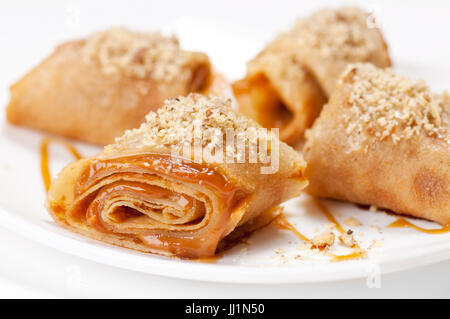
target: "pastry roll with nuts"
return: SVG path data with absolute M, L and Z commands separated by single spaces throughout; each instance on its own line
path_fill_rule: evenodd
M 10 123 L 102 145 L 113 142 L 115 137 L 122 135 L 125 130 L 137 127 L 143 122 L 146 114 L 160 106 L 165 99 L 194 92 L 199 92 L 206 88 L 211 80 L 211 67 L 208 57 L 204 53 L 183 51 L 180 47 L 177 39 L 156 33 L 140 33 L 121 28 L 115 28 L 96 33 L 84 40 L 68 42 L 58 46 L 52 54 L 11 87 L 11 99 L 7 109 L 7 118 Z
M 240 226 L 289 199 L 298 195 L 307 184 L 303 176 L 304 162 L 302 157 L 289 146 L 279 141 L 275 134 L 262 128 L 252 121 L 236 113 L 230 106 L 230 101 L 223 98 L 193 94 L 186 97 L 167 100 L 162 108 L 148 114 L 146 121 L 139 128 L 128 131 L 113 144 L 105 147 L 103 152 L 96 156 L 79 160 L 64 168 L 50 186 L 47 201 L 48 210 L 57 223 L 77 233 L 108 243 L 140 251 L 187 258 L 213 256 L 220 241 Z
M 375 26 L 370 16 L 359 9 L 346 7 L 335 10 L 328 9 L 322 10 L 304 19 L 300 19 L 290 31 L 282 34 L 269 43 L 247 66 L 247 73 L 245 78 L 233 84 L 233 89 L 241 110 L 244 114 L 256 120 L 265 127 L 280 127 L 280 139 L 292 144 L 298 142 L 303 136 L 305 129 L 311 126 L 333 89 L 336 81 L 349 63 L 358 62 L 370 62 L 380 67 L 387 67 L 391 65 L 386 44 L 380 31 Z
M 306 143 L 303 151 L 307 165 L 305 175 L 310 183 L 306 191 L 312 195 L 349 201 L 388 209 L 398 213 L 428 219 L 445 225 L 450 223 L 450 97 L 447 93 L 434 95 L 423 81 L 415 82 L 395 74 L 390 69 L 382 70 L 370 64 L 356 64 L 349 67 L 342 77 L 336 89 L 314 125 L 306 134 Z

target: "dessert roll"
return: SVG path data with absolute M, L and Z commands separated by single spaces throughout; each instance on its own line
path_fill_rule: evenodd
M 135 128 L 143 122 L 146 114 L 160 106 L 165 99 L 194 92 L 199 92 L 206 88 L 211 80 L 211 66 L 208 58 L 204 53 L 183 51 L 175 37 L 167 37 L 157 33 L 140 33 L 121 28 L 114 28 L 96 33 L 84 40 L 68 42 L 58 46 L 52 54 L 11 87 L 11 99 L 7 109 L 7 118 L 10 123 L 41 130 L 101 145 L 113 142 L 115 137 L 122 135 L 126 129 Z
M 265 127 L 280 127 L 280 139 L 292 144 L 302 138 L 305 129 L 311 126 L 334 87 L 336 80 L 350 62 L 370 62 L 380 67 L 387 67 L 391 65 L 386 44 L 379 29 L 372 25 L 371 17 L 360 9 L 346 7 L 335 10 L 328 9 L 322 10 L 304 19 L 300 19 L 290 31 L 282 34 L 269 43 L 247 66 L 247 74 L 245 78 L 233 84 L 234 92 L 242 112 L 256 120 Z
M 450 97 L 448 93 L 433 94 L 423 81 L 414 82 L 393 73 L 390 69 L 382 70 L 370 64 L 356 64 L 349 67 L 342 77 L 339 84 L 314 125 L 306 134 L 306 143 L 303 151 L 307 165 L 305 175 L 310 183 L 306 191 L 312 195 L 349 201 L 388 209 L 400 214 L 404 214 L 432 220 L 445 225 L 450 223 Z
M 237 227 L 274 208 L 283 202 L 298 195 L 307 184 L 303 176 L 304 162 L 301 156 L 290 147 L 282 142 L 270 131 L 266 134 L 261 134 L 262 127 L 232 110 L 229 99 L 192 94 L 186 97 L 167 100 L 162 108 L 147 115 L 146 120 L 139 128 L 128 131 L 113 144 L 106 146 L 103 152 L 96 156 L 79 160 L 64 168 L 50 186 L 47 201 L 48 210 L 57 223 L 77 233 L 108 243 L 140 251 L 187 258 L 205 257 L 214 255 L 219 242 Z M 256 150 L 259 155 L 256 160 L 252 151 Z

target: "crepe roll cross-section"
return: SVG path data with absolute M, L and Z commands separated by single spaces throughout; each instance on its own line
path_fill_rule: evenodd
M 234 83 L 233 89 L 241 111 L 246 115 L 256 120 L 265 127 L 280 127 L 280 139 L 292 144 L 298 142 L 303 136 L 304 131 L 312 125 L 332 91 L 338 78 L 349 63 L 362 62 L 369 62 L 381 67 L 387 67 L 391 64 L 386 44 L 371 15 L 357 8 L 344 7 L 335 10 L 325 9 L 299 20 L 291 30 L 278 36 L 263 49 L 253 60 L 249 61 L 245 78 Z
M 59 45 L 51 55 L 17 82 L 11 86 L 11 97 L 7 110 L 7 118 L 10 123 L 44 131 L 101 145 L 111 143 L 126 130 L 139 126 L 144 120 L 147 113 L 159 107 L 165 99 L 194 92 L 201 92 L 209 86 L 212 80 L 211 66 L 207 55 L 199 52 L 191 52 L 182 50 L 176 37 L 162 35 L 158 33 L 145 33 L 135 32 L 122 28 L 112 28 L 105 31 L 98 32 L 83 40 L 69 42 Z
M 310 183 L 306 191 L 312 195 L 343 200 L 388 209 L 394 212 L 435 221 L 444 225 L 450 224 L 450 95 L 446 92 L 439 94 L 432 93 L 424 81 L 413 81 L 397 75 L 390 69 L 383 70 L 369 64 L 356 64 L 349 67 L 342 77 L 338 86 L 312 128 L 305 133 L 307 139 L 303 152 L 307 165 L 305 175 Z
M 105 242 L 141 251 L 188 258 L 206 257 L 214 255 L 219 242 L 239 226 L 277 207 L 283 202 L 298 195 L 307 183 L 303 176 L 305 164 L 301 156 L 289 146 L 279 141 L 275 133 L 250 133 L 263 129 L 253 121 L 235 112 L 230 106 L 230 101 L 224 98 L 191 94 L 186 97 L 167 100 L 162 108 L 148 114 L 146 122 L 138 128 L 128 131 L 113 144 L 106 146 L 103 152 L 93 157 L 85 158 L 68 165 L 51 184 L 47 200 L 48 210 L 57 223 L 77 233 Z M 256 160 L 249 160 L 254 145 L 259 150 L 267 147 L 264 156 L 258 156 Z M 264 171 L 269 165 L 269 156 L 277 156 L 276 169 Z

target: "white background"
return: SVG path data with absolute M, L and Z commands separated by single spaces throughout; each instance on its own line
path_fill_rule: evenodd
M 380 289 L 368 289 L 365 280 L 313 284 L 291 285 L 247 285 L 206 283 L 144 275 L 97 264 L 64 254 L 22 238 L 0 227 L 0 297 L 107 297 L 216 298 L 247 298 L 362 297 L 450 297 L 450 261 L 405 272 L 382 276 Z M 218 21 L 220 25 L 233 23 L 244 34 L 254 38 L 267 39 L 280 30 L 288 28 L 297 17 L 306 15 L 314 10 L 327 5 L 336 6 L 337 1 L 288 1 L 284 0 L 258 1 L 231 0 L 223 1 L 128 1 L 123 2 L 103 1 L 16 1 L 9 3 L 2 1 L 0 7 L 0 104 L 6 105 L 8 98 L 8 86 L 48 54 L 55 45 L 65 40 L 83 36 L 93 31 L 115 25 L 121 25 L 140 30 L 152 30 L 164 27 L 187 15 L 205 17 Z M 381 24 L 395 60 L 406 59 L 410 62 L 450 66 L 450 6 L 448 1 L 361 1 L 363 7 L 373 10 Z M 240 47 L 229 47 L 230 54 Z M 342 4 L 354 4 L 360 1 L 347 1 Z

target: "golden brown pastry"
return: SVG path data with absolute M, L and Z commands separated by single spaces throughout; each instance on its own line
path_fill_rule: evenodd
M 448 93 L 440 94 L 433 94 L 423 81 L 414 82 L 394 74 L 391 69 L 382 70 L 370 64 L 356 64 L 349 67 L 342 77 L 339 84 L 311 130 L 306 133 L 307 142 L 304 148 L 304 154 L 307 165 L 305 175 L 310 182 L 306 190 L 311 195 L 339 199 L 389 209 L 395 212 L 428 219 L 445 225 L 450 223 L 450 97 Z
M 252 132 L 256 129 L 262 130 L 255 122 L 235 113 L 230 106 L 230 100 L 193 94 L 187 97 L 167 100 L 162 108 L 148 114 L 146 122 L 136 129 L 128 131 L 113 144 L 105 147 L 104 151 L 96 156 L 79 160 L 67 166 L 51 185 L 47 200 L 47 208 L 57 223 L 73 231 L 101 241 L 145 252 L 184 257 L 205 257 L 214 255 L 219 241 L 239 226 L 299 194 L 306 184 L 303 174 L 304 162 L 300 155 L 270 132 L 266 135 Z M 259 157 L 256 161 L 250 157 L 255 146 L 260 150 L 264 146 L 268 146 L 266 156 Z M 235 132 L 235 143 L 229 144 L 224 142 L 231 132 Z
M 175 37 L 167 37 L 157 33 L 140 33 L 121 28 L 115 28 L 96 33 L 84 40 L 68 42 L 58 46 L 50 56 L 11 87 L 11 99 L 7 109 L 7 118 L 10 123 L 41 130 L 102 145 L 113 142 L 114 138 L 121 135 L 125 130 L 139 126 L 144 120 L 146 114 L 160 106 L 165 99 L 203 90 L 211 80 L 211 66 L 208 58 L 204 53 L 183 51 Z
M 304 19 L 300 19 L 292 30 L 277 37 L 247 65 L 247 74 L 245 78 L 233 84 L 234 92 L 241 110 L 246 115 L 256 120 L 265 127 L 280 127 L 280 139 L 292 144 L 296 142 L 303 137 L 304 130 L 312 125 L 334 87 L 336 80 L 350 62 L 370 62 L 380 67 L 387 67 L 391 65 L 386 44 L 379 29 L 371 26 L 368 14 L 356 8 L 344 8 L 334 10 L 328 9 L 322 10 Z

